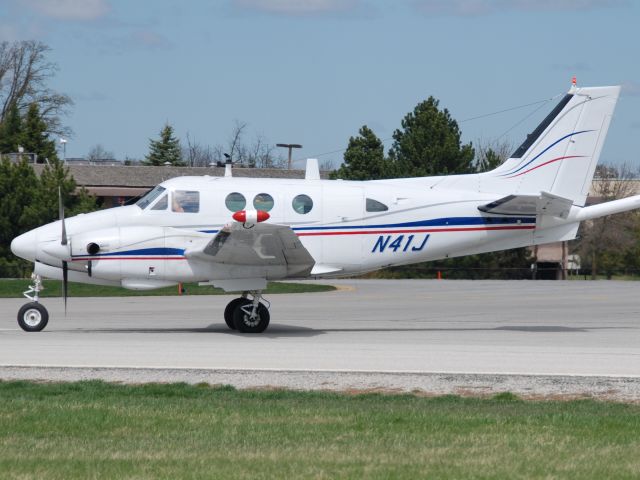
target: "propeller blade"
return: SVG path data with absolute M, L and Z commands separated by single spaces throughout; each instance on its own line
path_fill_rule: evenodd
M 65 316 L 67 312 L 67 308 L 68 286 L 68 262 L 64 261 L 62 262 L 63 280 L 63 295 L 65 311 Z
M 59 219 L 61 220 L 62 226 L 61 245 L 67 245 L 67 239 L 65 222 L 64 213 L 64 205 L 62 199 L 61 187 L 60 186 L 58 190 L 59 196 Z

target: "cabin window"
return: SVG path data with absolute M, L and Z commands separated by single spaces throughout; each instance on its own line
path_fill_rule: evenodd
M 268 212 L 273 208 L 274 204 L 274 200 L 272 196 L 266 193 L 260 193 L 255 196 L 253 201 L 253 205 L 256 210 L 260 210 Z
M 199 191 L 191 191 L 177 190 L 173 192 L 172 199 L 172 209 L 174 212 L 195 213 L 199 212 Z
M 242 194 L 237 192 L 233 192 L 228 195 L 225 200 L 225 204 L 228 209 L 232 212 L 236 212 L 244 209 L 246 205 L 246 199 Z
M 159 199 L 151 209 L 152 210 L 166 210 L 168 205 L 168 196 L 166 193 L 164 196 Z
M 156 186 L 156 187 L 143 196 L 136 204 L 138 206 L 142 209 L 144 209 L 157 198 L 167 189 L 161 186 Z
M 379 212 L 386 211 L 388 210 L 388 206 L 376 200 L 370 198 L 366 198 L 366 211 L 369 212 Z
M 300 194 L 295 197 L 292 202 L 292 206 L 295 211 L 300 214 L 306 214 L 310 212 L 313 207 L 313 203 L 312 199 L 308 196 L 303 194 Z

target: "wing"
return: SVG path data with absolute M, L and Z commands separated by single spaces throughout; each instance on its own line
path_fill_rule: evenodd
M 542 192 L 538 195 L 510 195 L 487 204 L 478 206 L 478 210 L 483 212 L 504 215 L 520 215 L 527 216 L 546 215 L 558 217 L 566 219 L 573 203 L 572 200 L 561 197 L 546 192 Z
M 307 277 L 316 262 L 289 226 L 260 223 L 248 228 L 240 223 L 235 223 L 224 228 L 210 241 L 203 247 L 196 247 L 185 251 L 185 257 L 198 259 L 236 267 L 234 271 L 241 277 L 242 271 L 253 272 L 257 269 L 265 272 L 269 278 L 278 277 Z

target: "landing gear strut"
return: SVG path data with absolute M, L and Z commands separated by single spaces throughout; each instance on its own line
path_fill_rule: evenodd
M 33 284 L 22 294 L 32 302 L 26 304 L 21 307 L 18 313 L 17 320 L 19 325 L 24 331 L 31 332 L 35 332 L 43 330 L 47 325 L 49 316 L 46 308 L 39 303 L 39 292 L 43 289 L 41 277 L 34 273 L 31 277 Z
M 270 316 L 268 308 L 261 300 L 265 301 L 262 297 L 261 291 L 243 292 L 242 297 L 232 300 L 225 309 L 224 315 L 225 321 L 228 327 L 233 330 L 237 330 L 243 333 L 261 333 L 269 326 Z M 247 298 L 250 294 L 253 298 L 251 299 Z

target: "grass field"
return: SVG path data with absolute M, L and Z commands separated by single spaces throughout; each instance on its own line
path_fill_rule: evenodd
M 137 291 L 116 287 L 84 284 L 69 282 L 69 296 L 76 297 L 136 296 L 155 296 L 178 295 L 178 290 L 176 286 L 146 291 Z M 334 286 L 305 283 L 268 282 L 268 288 L 262 293 L 269 294 L 319 292 L 335 290 Z M 0 279 L 0 298 L 22 297 L 22 292 L 26 290 L 31 281 L 26 279 Z M 205 295 L 224 294 L 223 290 L 207 286 L 200 286 L 196 283 L 185 283 L 186 295 Z M 45 289 L 41 292 L 40 297 L 61 297 L 61 282 L 56 280 L 44 280 Z
M 428 398 L 407 395 L 304 393 L 281 391 L 237 391 L 229 387 L 188 386 L 184 384 L 128 386 L 91 382 L 64 384 L 38 384 L 23 382 L 0 382 L 0 478 L 225 478 L 576 478 L 585 479 L 640 477 L 640 405 L 579 401 L 522 401 L 506 393 L 488 400 L 447 396 Z

